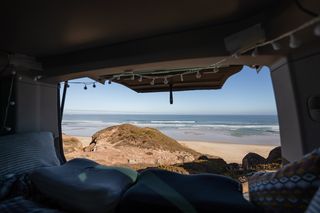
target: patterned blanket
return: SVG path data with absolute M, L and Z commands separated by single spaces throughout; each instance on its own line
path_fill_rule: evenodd
M 18 176 L 14 175 L 15 174 L 12 174 L 0 177 L 0 212 L 3 213 L 61 213 L 63 212 L 50 208 L 46 207 L 45 202 L 38 202 L 43 201 L 35 191 L 34 187 L 32 185 L 28 175 L 26 174 Z

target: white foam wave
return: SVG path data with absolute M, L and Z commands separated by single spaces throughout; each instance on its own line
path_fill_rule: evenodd
M 188 124 L 193 124 L 197 122 L 195 121 L 176 121 L 166 120 L 164 121 L 152 121 L 149 123 L 164 124 L 185 124 L 183 123 Z

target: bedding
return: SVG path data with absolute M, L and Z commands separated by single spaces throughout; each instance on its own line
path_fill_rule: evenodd
M 84 212 L 113 212 L 120 201 L 123 194 L 136 180 L 138 175 L 136 171 L 127 168 L 109 167 L 100 165 L 93 161 L 86 159 L 73 159 L 61 166 L 41 168 L 36 170 L 31 173 L 31 179 L 38 191 L 50 199 L 54 200 L 56 202 L 67 211 Z
M 29 200 L 22 196 L 19 196 L 12 198 L 0 203 L 0 212 L 3 213 L 64 213 L 60 211 L 55 209 L 47 208 L 40 204 L 31 200 Z
M 53 208 L 52 208 L 51 204 L 49 200 L 45 200 L 37 193 L 35 191 L 28 174 L 18 175 L 10 174 L 0 178 L 0 212 L 3 213 L 57 213 L 62 212 Z
M 55 151 L 53 135 L 49 132 L 34 132 L 30 133 L 23 133 L 5 136 L 0 136 L 0 160 L 1 164 L 0 169 L 0 177 L 6 175 L 13 174 L 17 175 L 29 172 L 36 168 L 44 167 L 49 166 L 56 166 L 60 164 Z
M 249 191 L 250 201 L 256 205 L 264 208 L 266 212 L 284 213 L 288 212 L 297 213 L 303 213 L 307 208 L 311 200 L 320 186 L 320 147 L 312 152 L 304 156 L 304 158 L 300 160 L 286 165 L 276 172 L 269 172 L 265 173 L 259 172 L 248 178 L 249 182 Z
M 142 172 L 139 176 L 137 183 L 130 188 L 124 195 L 118 207 L 118 212 L 125 213 L 130 212 L 151 213 L 184 212 L 194 213 L 199 212 L 206 212 L 210 213 L 214 212 L 225 213 L 253 213 L 260 212 L 257 208 L 249 202 L 243 198 L 241 184 L 230 178 L 223 176 L 210 174 L 190 175 L 185 175 L 158 169 L 149 169 Z

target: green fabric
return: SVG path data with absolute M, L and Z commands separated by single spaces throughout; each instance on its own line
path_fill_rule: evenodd
M 135 182 L 138 176 L 138 172 L 132 169 L 124 167 L 118 167 L 108 166 L 98 165 L 94 168 L 98 169 L 109 170 L 116 170 L 127 176 L 134 182 Z
M 145 185 L 156 193 L 171 203 L 183 212 L 194 213 L 198 212 L 196 210 L 190 202 L 181 194 L 169 185 L 154 174 L 150 173 L 149 173 L 145 176 L 144 183 Z

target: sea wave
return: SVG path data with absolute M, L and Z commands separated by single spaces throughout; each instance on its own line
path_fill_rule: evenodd
M 264 131 L 279 132 L 279 125 L 252 125 L 248 124 L 244 125 L 240 124 L 205 124 L 197 123 L 194 121 L 137 121 L 113 122 L 108 122 L 93 120 L 64 120 L 62 125 L 66 127 L 71 126 L 76 126 L 83 127 L 83 126 L 104 128 L 116 125 L 127 123 L 133 124 L 142 127 L 164 128 L 169 129 L 212 129 L 229 130 L 250 129 L 254 129 Z
M 150 123 L 163 124 L 193 124 L 197 122 L 195 121 L 183 121 L 185 120 L 181 121 L 175 121 L 169 120 L 166 120 L 162 121 L 150 121 Z

